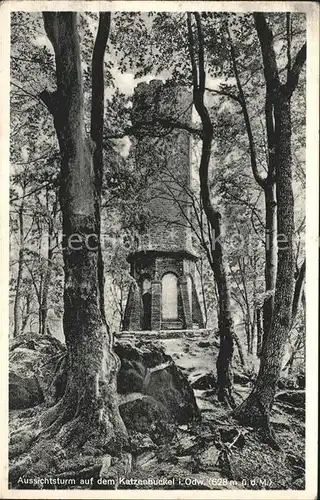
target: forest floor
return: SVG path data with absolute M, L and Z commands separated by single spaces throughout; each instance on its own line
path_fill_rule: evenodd
M 161 446 L 156 450 L 146 451 L 134 465 L 131 476 L 135 478 L 171 478 L 174 483 L 161 487 L 168 489 L 305 489 L 305 417 L 304 408 L 298 407 L 293 400 L 289 402 L 276 401 L 270 420 L 280 450 L 276 450 L 264 442 L 260 432 L 252 428 L 242 427 L 231 415 L 232 411 L 219 401 L 210 389 L 202 390 L 193 390 L 201 413 L 201 423 L 179 426 L 176 436 L 171 442 Z M 215 362 L 218 349 L 212 349 L 212 342 L 174 339 L 160 341 L 167 354 L 171 355 L 176 363 L 187 375 L 191 383 L 203 375 L 215 371 Z M 250 394 L 252 387 L 250 382 L 246 384 L 234 383 L 234 398 L 238 405 Z M 241 375 L 239 363 L 236 358 L 236 371 Z M 301 391 L 288 391 L 294 393 L 301 395 Z
M 202 418 L 187 425 L 176 426 L 173 434 L 156 443 L 147 435 L 131 434 L 132 442 L 137 442 L 137 448 L 132 454 L 132 470 L 126 477 L 126 481 L 118 484 L 118 489 L 212 489 L 216 490 L 227 489 L 304 489 L 305 459 L 305 435 L 304 390 L 278 391 L 286 396 L 277 398 L 271 416 L 271 422 L 280 450 L 276 450 L 264 441 L 260 432 L 252 428 L 243 427 L 231 416 L 231 410 L 217 400 L 213 390 L 210 386 L 203 389 L 193 389 Z M 217 351 L 211 341 L 170 339 L 159 342 L 182 370 L 192 384 L 203 376 L 215 371 L 215 358 Z M 11 433 L 28 426 L 31 420 L 35 418 L 35 413 L 32 409 L 28 418 L 28 411 L 12 410 L 10 414 L 10 429 Z M 239 382 L 234 384 L 234 396 L 237 404 L 247 397 L 252 388 L 252 383 L 244 376 L 242 380 L 239 364 L 235 364 Z M 97 486 L 92 489 L 111 489 L 115 486 Z M 41 413 L 41 404 L 36 411 Z

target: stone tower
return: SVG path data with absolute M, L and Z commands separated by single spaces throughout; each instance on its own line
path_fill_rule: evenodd
M 191 229 L 188 222 L 190 213 L 191 156 L 191 143 L 190 134 L 185 130 L 168 128 L 168 124 L 173 121 L 183 124 L 191 124 L 192 96 L 190 91 L 176 86 L 163 84 L 160 80 L 153 80 L 149 84 L 141 83 L 136 87 L 132 111 L 132 124 L 137 131 L 134 148 L 137 166 L 147 182 L 147 195 L 143 202 L 149 216 L 149 222 L 145 232 L 140 234 L 136 250 L 129 255 L 127 259 L 131 266 L 131 274 L 135 281 L 131 286 L 125 312 L 124 329 L 128 331 L 151 330 L 167 330 L 203 328 L 203 319 L 194 279 L 194 269 L 197 258 L 192 247 Z

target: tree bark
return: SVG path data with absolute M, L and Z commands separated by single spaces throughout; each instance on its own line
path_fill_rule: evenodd
M 19 249 L 18 264 L 18 268 L 14 306 L 14 326 L 13 337 L 18 337 L 21 332 L 22 320 L 21 313 L 22 301 L 23 295 L 21 287 L 22 283 L 24 262 L 24 201 L 22 200 L 18 213 L 19 223 Z M 23 189 L 23 196 L 25 193 L 25 189 Z
M 304 289 L 305 278 L 306 268 L 306 261 L 305 259 L 297 274 L 295 286 L 292 309 L 292 314 L 291 327 L 292 327 L 296 318 L 299 308 L 300 304 L 302 301 L 302 297 Z
M 62 428 L 62 435 L 65 442 L 75 441 L 79 444 L 89 442 L 94 443 L 97 448 L 112 453 L 119 454 L 126 442 L 126 431 L 120 416 L 117 403 L 116 376 L 119 365 L 119 361 L 112 348 L 113 339 L 107 329 L 102 307 L 103 301 L 101 282 L 100 222 L 97 207 L 100 203 L 100 192 L 97 187 L 101 179 L 97 178 L 95 145 L 86 138 L 84 124 L 84 110 L 79 41 L 76 24 L 77 18 L 76 13 L 64 12 L 45 12 L 43 15 L 46 32 L 54 48 L 56 65 L 57 90 L 52 95 L 45 91 L 40 95 L 53 116 L 61 154 L 61 180 L 59 196 L 63 219 L 63 252 L 65 276 L 64 293 L 64 313 L 63 322 L 68 354 L 68 378 L 65 394 L 58 404 L 46 415 L 45 422 L 55 434 Z
M 261 356 L 263 339 L 263 331 L 261 315 L 261 309 L 259 308 L 256 309 L 257 330 L 257 356 L 259 357 Z
M 265 201 L 266 224 L 265 233 L 265 290 L 268 295 L 264 300 L 263 309 L 263 344 L 270 330 L 274 305 L 274 292 L 276 283 L 277 267 L 277 207 L 274 183 L 267 179 L 264 189 Z
M 198 66 L 196 62 L 194 36 L 192 30 L 192 14 L 188 12 L 187 17 L 188 36 L 190 59 L 192 68 L 193 90 L 193 101 L 202 124 L 202 149 L 199 170 L 200 192 L 203 208 L 210 226 L 210 248 L 212 258 L 210 264 L 212 268 L 218 292 L 218 322 L 220 337 L 220 347 L 216 364 L 217 370 L 217 393 L 219 401 L 224 401 L 234 406 L 234 402 L 232 394 L 232 360 L 234 348 L 233 322 L 231 313 L 230 294 L 226 269 L 223 257 L 222 247 L 219 241 L 221 233 L 220 221 L 221 216 L 214 208 L 211 201 L 209 182 L 209 167 L 211 155 L 213 136 L 213 126 L 207 108 L 204 103 L 205 84 L 204 55 L 204 44 L 200 16 L 197 12 L 193 14 L 196 22 L 198 43 Z
M 25 310 L 21 328 L 21 335 L 23 335 L 25 331 L 27 325 L 31 312 L 31 296 L 29 292 L 28 295 L 26 297 L 26 308 Z
M 291 131 L 291 114 L 290 103 L 293 88 L 288 93 L 288 84 L 282 85 L 279 78 L 273 42 L 273 34 L 267 23 L 263 13 L 254 13 L 254 19 L 261 47 L 267 91 L 271 94 L 274 109 L 275 131 L 275 165 L 277 212 L 277 234 L 285 236 L 285 243 L 278 246 L 278 256 L 277 273 L 274 302 L 274 308 L 270 330 L 265 341 L 261 355 L 260 368 L 255 386 L 248 398 L 234 411 L 234 416 L 243 423 L 253 426 L 265 428 L 270 435 L 270 412 L 273 405 L 276 386 L 280 373 L 285 344 L 287 340 L 291 324 L 294 289 L 294 256 L 293 249 L 294 227 L 294 202 L 292 184 Z
M 52 215 L 49 214 L 49 208 L 48 189 L 47 187 L 46 198 L 46 207 L 49 219 L 48 223 L 47 262 L 47 267 L 45 271 L 45 275 L 43 280 L 41 308 L 41 334 L 45 336 L 48 332 L 48 298 L 50 287 L 50 283 L 53 261 L 52 237 L 53 237 L 55 217 L 56 217 L 57 205 L 58 200 L 56 199 L 53 204 L 52 211 Z

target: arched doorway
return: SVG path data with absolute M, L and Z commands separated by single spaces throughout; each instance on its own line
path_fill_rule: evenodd
M 178 320 L 178 291 L 177 276 L 172 273 L 168 273 L 163 276 L 162 281 L 162 318 L 165 320 Z
M 142 330 L 151 330 L 151 282 L 149 278 L 145 278 L 142 283 L 142 293 L 143 311 L 142 326 Z

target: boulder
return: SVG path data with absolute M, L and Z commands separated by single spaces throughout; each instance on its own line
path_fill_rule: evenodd
M 41 336 L 36 334 L 27 334 L 21 336 L 13 341 L 10 346 L 9 353 L 9 409 L 16 409 L 29 408 L 35 406 L 44 401 L 52 403 L 58 399 L 56 392 L 56 387 L 54 383 L 57 369 L 60 360 L 65 358 L 66 348 L 56 339 L 48 335 Z
M 211 389 L 215 388 L 216 384 L 215 376 L 211 373 L 207 373 L 199 376 L 194 380 L 193 380 L 191 384 L 193 389 L 200 390 L 204 390 Z
M 298 408 L 304 408 L 305 406 L 305 391 L 303 390 L 285 390 L 287 391 L 282 391 L 277 394 L 276 393 L 275 400 L 278 401 L 291 405 Z
M 164 353 L 161 347 L 140 343 L 138 348 L 129 343 L 123 344 L 117 343 L 115 349 L 121 360 L 121 368 L 118 375 L 118 393 L 122 395 L 140 393 L 138 399 L 127 401 L 122 405 L 121 410 L 130 427 L 131 416 L 135 413 L 142 419 L 140 425 L 146 430 L 152 424 L 152 420 L 157 415 L 168 422 L 175 422 L 181 424 L 187 423 L 198 417 L 200 413 L 191 387 L 186 376 L 174 363 L 173 359 Z M 67 377 L 67 359 L 65 346 L 52 336 L 29 335 L 23 335 L 11 343 L 9 356 L 10 376 L 9 397 L 10 409 L 30 408 L 44 401 L 50 404 L 54 403 L 63 395 Z M 150 397 L 142 401 L 143 396 Z
M 44 396 L 38 381 L 35 376 L 27 377 L 22 377 L 13 372 L 9 373 L 9 405 L 10 409 L 24 409 L 38 405 L 44 401 Z
M 233 374 L 233 382 L 236 384 L 245 385 L 249 383 L 251 381 L 249 377 L 246 375 L 245 374 L 234 371 Z
M 293 389 L 297 388 L 297 384 L 295 379 L 291 378 L 284 377 L 280 377 L 280 378 L 278 381 L 277 385 L 279 389 Z
M 207 348 L 211 347 L 212 343 L 211 345 L 210 341 L 200 341 L 197 343 L 198 347 L 203 348 Z
M 148 396 L 137 394 L 136 399 L 133 399 L 119 405 L 120 414 L 128 431 L 130 436 L 133 437 L 133 450 L 136 449 L 135 437 L 137 433 L 150 436 L 152 442 L 158 445 L 166 442 L 170 442 L 173 437 L 175 429 L 174 420 L 173 416 L 163 404 L 151 396 Z
M 219 457 L 220 451 L 215 445 L 211 445 L 203 451 L 199 456 L 199 462 L 200 470 L 206 471 L 211 470 L 216 470 Z
M 134 392 L 142 393 L 150 396 L 159 403 L 171 416 L 175 421 L 181 424 L 187 423 L 199 417 L 199 412 L 193 391 L 187 378 L 179 368 L 174 363 L 172 358 L 164 353 L 164 350 L 160 347 L 147 344 L 140 344 L 139 347 L 128 344 L 119 344 L 115 344 L 115 350 L 121 360 L 121 367 L 118 376 L 118 392 L 124 394 Z
M 127 428 L 143 434 L 149 433 L 150 429 L 157 426 L 158 422 L 165 422 L 169 423 L 173 421 L 172 415 L 168 411 L 164 405 L 151 396 L 138 396 L 138 394 L 136 399 L 120 404 L 119 409 L 123 420 Z

